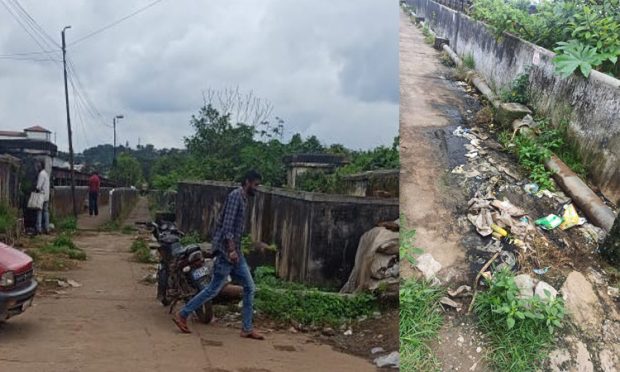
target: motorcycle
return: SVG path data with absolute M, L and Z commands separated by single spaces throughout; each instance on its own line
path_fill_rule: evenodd
M 213 274 L 214 256 L 212 252 L 203 251 L 199 244 L 181 245 L 181 239 L 184 235 L 173 222 L 161 221 L 160 223 L 152 222 L 146 224 L 159 244 L 158 251 L 160 258 L 157 270 L 157 299 L 165 306 L 170 306 L 169 313 L 172 313 L 175 306 L 179 301 L 186 303 L 200 291 L 210 284 Z M 232 284 L 228 282 L 216 298 L 230 298 L 241 299 L 242 287 Z M 213 317 L 213 308 L 211 302 L 207 302 L 194 313 L 202 323 L 210 323 Z

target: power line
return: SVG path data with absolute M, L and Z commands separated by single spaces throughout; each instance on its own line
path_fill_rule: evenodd
M 68 45 L 70 46 L 75 45 L 83 41 L 104 31 L 132 17 L 146 10 L 164 0 L 155 0 L 147 5 L 111 23 L 82 37 L 77 39 Z
M 97 120 L 103 125 L 111 129 L 111 126 L 105 122 L 103 115 L 99 111 L 90 98 L 80 79 L 75 67 L 74 63 L 70 60 L 68 60 L 69 66 L 69 71 L 72 77 L 74 77 L 78 87 L 78 93 L 88 111 L 89 111 L 92 117 Z M 71 79 L 72 85 L 73 83 L 73 79 Z
M 51 53 L 59 53 L 62 51 L 58 50 L 45 50 L 47 51 L 43 51 L 35 52 L 37 51 L 30 52 L 26 52 L 7 54 L 0 54 L 0 58 L 9 57 L 29 56 L 33 56 Z
M 31 27 L 36 30 L 42 35 L 54 46 L 61 48 L 60 44 L 49 35 L 40 25 L 28 12 L 27 10 L 22 7 L 18 0 L 8 0 L 13 2 L 13 3 L 17 8 L 26 18 L 26 20 L 30 23 Z
M 46 51 L 49 47 L 49 45 L 43 46 L 43 44 L 38 40 L 24 23 L 23 21 L 23 17 L 20 17 L 18 14 L 14 13 L 14 11 L 5 0 L 1 0 L 3 5 L 7 10 L 11 16 L 15 19 L 24 30 L 39 47 L 41 51 L 45 53 L 50 61 L 54 61 Z M 34 33 L 37 33 L 36 29 Z M 42 36 L 38 35 L 40 38 Z M 45 43 L 45 40 L 42 41 Z
M 11 60 L 24 61 L 45 62 L 55 62 L 57 63 L 62 62 L 61 60 L 48 58 L 34 58 L 22 57 L 18 57 L 0 56 L 0 60 Z

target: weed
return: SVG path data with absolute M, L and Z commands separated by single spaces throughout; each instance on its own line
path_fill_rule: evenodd
M 71 216 L 63 219 L 59 221 L 57 225 L 57 229 L 62 232 L 67 232 L 72 233 L 76 231 L 77 231 L 77 220 L 75 217 Z
M 505 102 L 514 102 L 526 105 L 528 104 L 530 99 L 529 92 L 529 67 L 525 72 L 519 75 L 511 84 L 510 89 L 505 89 L 501 91 L 500 96 L 501 100 Z
M 64 256 L 70 259 L 81 260 L 86 260 L 86 254 L 83 250 L 76 246 L 71 237 L 68 233 L 62 233 L 51 242 L 52 243 L 47 244 L 37 251 L 42 254 L 55 255 L 59 255 Z
M 243 254 L 246 255 L 250 254 L 253 247 L 254 247 L 255 243 L 254 243 L 249 235 L 245 235 L 242 237 L 241 244 L 241 249 Z M 278 248 L 275 244 L 273 244 L 265 246 L 265 250 L 272 252 L 277 252 Z
M 362 316 L 369 316 L 376 308 L 376 301 L 373 296 L 366 294 L 344 296 L 334 292 L 327 292 L 309 288 L 301 284 L 284 282 L 276 277 L 274 268 L 258 267 L 255 273 L 255 279 L 258 290 L 256 296 L 256 306 L 258 310 L 279 321 L 300 323 L 304 325 L 315 326 L 322 326 L 326 325 L 335 326 L 347 323 Z
M 200 236 L 198 232 L 194 231 L 191 232 L 186 234 L 182 237 L 180 241 L 182 245 L 197 244 L 202 242 L 203 240 Z
M 425 35 L 424 41 L 428 44 L 433 45 L 435 42 L 435 35 L 431 32 L 429 27 L 425 24 L 422 30 L 424 37 Z
M 481 329 L 489 336 L 494 350 L 489 355 L 490 360 L 497 370 L 506 371 L 536 371 L 541 363 L 546 357 L 555 340 L 555 331 L 562 326 L 564 315 L 564 306 L 561 298 L 543 300 L 537 296 L 524 299 L 518 298 L 519 290 L 515 283 L 513 274 L 507 270 L 503 270 L 496 273 L 492 279 L 488 281 L 489 289 L 478 296 L 475 305 L 475 309 Z
M 122 235 L 123 234 L 130 235 L 137 231 L 137 230 L 134 226 L 128 225 L 124 225 L 121 230 Z
M 443 317 L 439 309 L 439 300 L 443 295 L 443 289 L 435 287 L 424 281 L 411 280 L 401 284 L 399 292 L 400 302 L 400 339 L 401 369 L 409 371 L 440 371 L 440 365 L 428 345 L 436 336 L 443 323 Z
M 0 234 L 4 234 L 12 232 L 15 229 L 17 217 L 17 210 L 11 207 L 7 204 L 3 202 L 4 203 L 0 203 Z
M 130 249 L 132 253 L 133 251 L 136 261 L 143 263 L 152 263 L 156 262 L 151 253 L 150 249 L 145 239 L 139 238 L 132 243 Z
M 110 220 L 100 226 L 99 229 L 100 231 L 104 231 L 108 232 L 117 231 L 121 228 L 121 224 L 119 220 Z
M 407 227 L 406 218 L 402 213 L 400 219 L 400 245 L 399 252 L 400 260 L 406 259 L 410 264 L 415 265 L 416 261 L 414 255 L 418 255 L 423 252 L 421 249 L 414 246 L 415 237 L 416 231 Z
M 473 54 L 469 53 L 463 57 L 463 65 L 467 68 L 471 70 L 474 70 L 475 68 L 475 60 L 473 56 Z
M 440 57 L 440 61 L 444 66 L 451 67 L 455 67 L 456 65 L 447 52 L 443 51 Z

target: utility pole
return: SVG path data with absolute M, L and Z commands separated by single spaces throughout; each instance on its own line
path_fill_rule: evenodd
M 72 26 L 65 26 L 61 32 L 62 40 L 63 67 L 64 75 L 64 86 L 65 90 L 66 112 L 67 116 L 68 138 L 69 150 L 70 166 L 71 188 L 72 201 L 73 211 L 74 216 L 77 220 L 78 215 L 77 202 L 76 204 L 75 185 L 74 158 L 72 140 L 72 132 L 70 118 L 70 113 L 68 93 L 67 77 L 66 58 L 66 52 L 65 31 Z
M 116 139 L 117 138 L 116 133 L 116 127 L 117 119 L 122 119 L 125 117 L 122 115 L 116 115 L 113 119 L 113 127 L 114 135 L 113 154 L 113 161 L 112 163 L 114 167 L 116 164 Z

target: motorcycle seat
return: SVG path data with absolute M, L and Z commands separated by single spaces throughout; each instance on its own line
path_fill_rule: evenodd
M 185 256 L 197 251 L 200 251 L 201 249 L 200 245 L 196 244 L 192 244 L 185 246 L 181 246 L 172 253 L 176 257 Z

